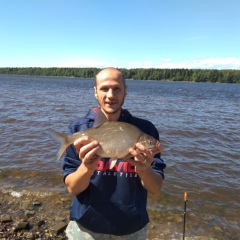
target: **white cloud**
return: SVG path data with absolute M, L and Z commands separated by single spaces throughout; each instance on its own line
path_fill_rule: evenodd
M 108 61 L 110 62 L 105 61 L 93 60 L 77 60 L 73 61 L 62 64 L 58 67 L 67 67 L 71 68 L 78 67 L 92 67 L 103 68 L 109 66 L 113 66 L 114 62 L 114 61 L 112 62 Z
M 195 60 L 189 61 L 175 62 L 170 59 L 167 59 L 161 58 L 159 62 L 154 64 L 151 62 L 143 62 L 145 63 L 137 62 L 130 62 L 127 67 L 128 68 L 175 68 L 202 69 L 240 69 L 240 59 L 235 57 L 229 57 L 225 58 L 199 58 Z
M 129 68 L 127 69 L 132 68 L 152 68 L 154 64 L 153 65 L 152 61 L 148 60 L 146 61 L 142 62 L 144 63 L 138 62 L 129 62 L 127 65 L 123 66 L 119 66 L 119 68 Z
M 177 62 L 172 59 L 168 58 L 160 58 L 158 62 L 154 62 L 150 60 L 131 62 L 120 62 L 116 59 L 112 59 L 108 61 L 102 60 L 104 61 L 93 59 L 86 59 L 72 60 L 56 64 L 55 66 L 60 67 L 93 67 L 102 68 L 112 66 L 112 67 L 125 68 L 129 69 L 132 68 L 177 68 L 200 69 L 236 69 L 240 70 L 240 58 L 233 57 L 221 58 L 212 58 L 200 57 L 193 60 L 185 61 L 181 61 Z

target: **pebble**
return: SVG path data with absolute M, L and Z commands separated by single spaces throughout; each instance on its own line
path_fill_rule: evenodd
M 11 222 L 12 220 L 11 216 L 8 214 L 4 214 L 0 216 L 0 222 L 3 223 L 7 222 Z
M 47 201 L 41 201 L 34 199 L 25 199 L 21 200 L 18 198 L 13 198 L 13 196 L 9 194 L 5 194 L 5 198 L 1 198 L 0 209 L 0 240 L 20 240 L 26 239 L 43 240 L 67 240 L 66 236 L 64 231 L 67 226 L 68 220 L 70 200 L 66 205 L 66 201 L 62 202 L 61 211 L 56 211 L 56 214 L 49 211 L 49 209 L 53 210 L 55 206 L 51 206 L 53 201 L 45 200 Z
M 57 224 L 50 229 L 50 233 L 53 235 L 57 235 L 61 232 L 66 229 L 67 225 L 66 223 L 62 222 L 61 222 Z
M 26 210 L 25 213 L 26 216 L 31 216 L 35 215 L 36 212 L 32 210 Z
M 15 231 L 24 230 L 22 229 L 27 229 L 29 225 L 29 222 L 25 220 L 20 220 L 17 224 L 15 228 Z
M 58 195 L 52 197 L 52 196 L 41 197 L 37 200 L 35 195 L 32 199 L 28 196 L 24 196 L 21 198 L 17 198 L 7 193 L 0 193 L 0 240 L 26 240 L 30 239 L 39 240 L 67 240 L 65 232 L 69 219 L 69 206 L 72 200 L 71 196 L 67 197 L 63 197 Z M 181 213 L 177 214 L 171 207 L 167 207 L 166 210 L 162 207 L 159 211 L 149 211 L 150 223 L 148 226 L 148 240 L 177 240 L 182 239 L 182 235 L 183 219 Z M 208 240 L 231 239 L 240 239 L 240 234 L 238 230 L 235 238 L 231 237 L 230 233 L 226 232 L 224 225 L 218 226 L 211 225 L 211 230 L 206 229 L 209 234 L 205 234 L 203 226 L 209 227 L 209 225 L 203 223 L 207 221 L 213 222 L 214 218 L 207 214 L 203 213 L 199 216 L 191 213 L 187 216 L 185 240 Z M 237 230 L 239 227 L 239 221 L 233 221 L 228 224 L 234 225 Z M 178 209 L 177 213 L 181 211 Z

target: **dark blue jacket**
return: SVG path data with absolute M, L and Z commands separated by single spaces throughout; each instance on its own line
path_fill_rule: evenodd
M 122 159 L 118 159 L 117 163 L 113 169 L 109 170 L 109 158 L 101 158 L 97 168 L 91 178 L 89 187 L 73 199 L 70 210 L 70 219 L 76 221 L 85 228 L 97 233 L 102 233 L 116 235 L 124 235 L 133 233 L 143 228 L 149 221 L 146 207 L 147 203 L 147 190 L 142 186 L 141 181 L 138 175 L 135 171 L 135 167 Z M 148 121 L 134 117 L 126 110 L 123 109 L 119 121 L 131 123 L 147 134 L 159 139 L 158 131 L 152 123 Z M 66 155 L 63 160 L 64 179 L 69 174 L 75 171 L 81 163 L 73 144 L 66 149 Z M 94 120 L 94 111 L 90 110 L 84 118 L 77 119 L 69 126 L 68 133 L 71 134 L 92 127 Z M 163 170 L 166 166 L 158 153 L 152 165 L 153 170 L 164 176 Z

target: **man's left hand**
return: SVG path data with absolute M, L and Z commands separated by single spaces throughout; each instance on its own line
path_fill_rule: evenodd
M 133 157 L 133 158 L 124 159 L 129 162 L 136 167 L 136 172 L 143 171 L 149 168 L 154 160 L 154 155 L 160 152 L 161 152 L 160 144 L 158 141 L 158 143 L 156 146 L 156 147 L 149 149 L 140 143 L 135 144 L 136 148 L 131 148 L 130 147 L 129 152 Z

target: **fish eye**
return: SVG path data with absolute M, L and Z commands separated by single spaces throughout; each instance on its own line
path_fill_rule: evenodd
M 152 144 L 152 140 L 148 140 L 148 143 L 151 144 Z

